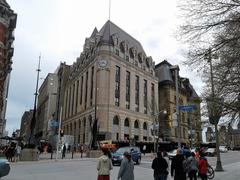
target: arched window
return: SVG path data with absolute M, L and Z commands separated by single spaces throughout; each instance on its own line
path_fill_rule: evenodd
M 127 117 L 124 122 L 124 126 L 127 127 L 129 127 L 129 119 Z
M 84 118 L 83 123 L 84 127 L 86 127 L 86 118 Z
M 115 125 L 119 125 L 119 120 L 118 116 L 114 116 L 113 121 L 114 126 Z
M 76 122 L 74 122 L 74 130 L 76 130 Z
M 92 116 L 90 114 L 89 119 L 89 125 L 92 126 Z
M 139 125 L 138 120 L 135 120 L 134 124 L 134 128 L 139 128 Z
M 147 130 L 147 123 L 145 121 L 143 124 L 143 129 L 146 130 Z

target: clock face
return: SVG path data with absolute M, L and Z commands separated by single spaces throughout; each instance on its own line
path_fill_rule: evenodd
M 102 68 L 106 67 L 108 62 L 106 61 L 108 60 L 103 59 L 99 61 L 99 66 Z

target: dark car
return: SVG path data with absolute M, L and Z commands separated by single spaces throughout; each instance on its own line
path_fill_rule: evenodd
M 8 175 L 10 170 L 10 166 L 9 162 L 5 159 L 0 159 L 0 178 L 4 176 L 7 176 Z
M 129 152 L 129 155 L 130 153 L 132 159 L 136 164 L 140 164 L 141 160 L 141 153 L 140 148 L 133 146 L 128 147 L 130 146 L 126 147 L 122 147 L 118 149 L 117 150 L 116 152 L 112 153 L 112 162 L 114 166 L 116 164 L 120 165 L 122 160 L 123 160 L 124 155 L 123 157 L 124 152 Z

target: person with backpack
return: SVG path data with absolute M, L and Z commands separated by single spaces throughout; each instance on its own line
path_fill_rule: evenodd
M 180 148 L 179 150 L 178 148 L 176 156 L 173 157 L 171 165 L 171 174 L 172 178 L 174 175 L 174 180 L 186 180 L 186 172 L 185 172 L 183 167 L 183 163 L 185 159 L 183 155 L 182 156 L 182 152 Z
M 208 163 L 208 162 L 203 152 L 200 154 L 199 164 L 198 162 L 199 176 L 200 176 L 202 180 L 207 180 Z
M 169 172 L 167 171 L 168 165 L 167 161 L 164 159 L 160 151 L 159 153 L 158 151 L 157 156 L 153 161 L 152 164 L 152 168 L 154 171 L 154 180 L 166 180 Z
M 197 180 L 197 174 L 196 176 L 198 169 L 198 162 L 196 158 L 195 157 L 195 153 L 193 152 L 191 152 L 191 155 L 188 159 L 188 175 L 190 180 Z

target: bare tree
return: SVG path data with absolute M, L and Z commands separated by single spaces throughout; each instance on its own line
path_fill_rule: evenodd
M 234 117 L 239 114 L 240 105 L 239 101 L 240 91 L 240 17 L 240 0 L 181 0 L 179 6 L 179 7 L 183 13 L 182 16 L 184 19 L 182 24 L 179 29 L 179 36 L 181 40 L 189 45 L 189 50 L 187 54 L 187 61 L 184 63 L 198 69 L 202 74 L 206 84 L 204 96 L 208 97 L 210 91 L 209 90 L 210 78 L 209 67 L 206 55 L 208 55 L 209 49 L 211 49 L 212 56 L 213 68 L 215 90 L 217 97 L 224 97 L 224 114 L 228 114 Z

